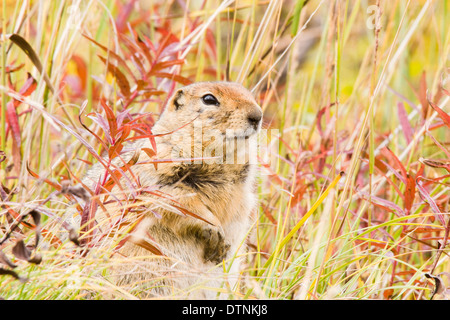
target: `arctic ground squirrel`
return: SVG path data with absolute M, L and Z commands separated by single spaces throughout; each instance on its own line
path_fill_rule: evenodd
M 108 220 L 110 225 L 124 224 L 131 230 L 128 240 L 119 251 L 120 256 L 130 258 L 132 263 L 118 263 L 118 267 L 113 270 L 115 282 L 131 291 L 134 286 L 139 288 L 138 297 L 181 297 L 210 299 L 215 298 L 223 283 L 221 276 L 225 267 L 227 274 L 237 273 L 239 268 L 239 256 L 245 246 L 245 239 L 250 227 L 252 211 L 256 208 L 256 137 L 261 128 L 263 112 L 252 94 L 240 84 L 231 82 L 199 82 L 178 89 L 168 101 L 167 105 L 152 129 L 156 144 L 156 156 L 142 150 L 153 147 L 148 139 L 142 139 L 132 145 L 139 158 L 121 179 L 125 181 L 124 185 L 139 181 L 140 187 L 153 190 L 140 197 L 139 210 L 134 205 L 105 204 L 109 214 L 101 213 L 100 207 L 95 218 L 101 229 L 107 224 L 102 220 Z M 83 180 L 86 185 L 93 187 L 105 171 L 103 167 L 96 165 Z M 114 187 L 110 192 L 123 203 L 130 199 L 125 190 Z M 138 245 L 142 239 L 154 245 L 162 254 L 151 254 L 144 245 Z M 123 156 L 121 161 L 128 161 L 133 151 L 127 156 Z M 151 159 L 161 160 L 156 165 Z M 233 289 L 228 282 L 229 291 Z

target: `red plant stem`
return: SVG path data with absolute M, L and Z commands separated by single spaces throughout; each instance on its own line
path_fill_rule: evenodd
M 129 108 L 128 107 L 138 95 L 138 90 L 136 89 L 132 94 L 126 103 L 123 108 L 125 109 Z

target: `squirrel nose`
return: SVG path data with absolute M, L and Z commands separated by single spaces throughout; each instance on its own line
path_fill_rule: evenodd
M 248 116 L 248 120 L 251 126 L 252 126 L 256 131 L 261 121 L 262 117 L 262 113 L 259 110 L 251 112 Z

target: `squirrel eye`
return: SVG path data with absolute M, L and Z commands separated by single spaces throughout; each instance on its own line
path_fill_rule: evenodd
M 207 94 L 202 97 L 202 101 L 207 105 L 214 105 L 218 106 L 219 104 L 218 100 L 211 94 Z

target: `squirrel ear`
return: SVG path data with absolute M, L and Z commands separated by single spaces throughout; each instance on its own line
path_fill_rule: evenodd
M 182 89 L 179 89 L 174 95 L 170 104 L 169 107 L 174 109 L 175 111 L 180 109 L 183 105 L 183 98 L 182 100 L 184 93 Z

